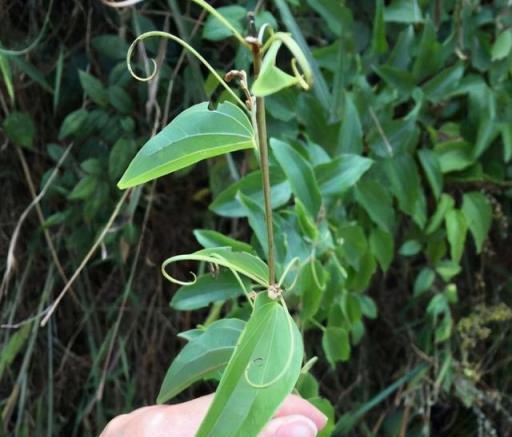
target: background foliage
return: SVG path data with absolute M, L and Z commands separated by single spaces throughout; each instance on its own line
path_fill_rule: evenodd
M 390 1 L 278 0 L 211 3 L 242 31 L 247 10 L 259 8 L 258 20 L 290 32 L 306 51 L 313 66 L 315 86 L 309 94 L 290 88 L 267 99 L 278 259 L 284 263 L 297 255 L 302 260 L 298 283 L 286 296 L 305 336 L 306 356 L 320 359 L 299 384 L 300 393 L 322 407 L 332 418 L 327 435 L 509 435 L 512 429 L 511 288 L 510 216 L 512 139 L 511 84 L 512 15 L 506 0 L 396 0 Z M 142 66 L 154 55 L 163 64 L 156 80 L 146 85 L 132 80 L 123 61 L 130 41 L 143 31 L 167 29 L 192 42 L 221 72 L 248 66 L 249 61 L 221 27 L 189 2 L 148 0 L 126 8 L 114 8 L 101 1 L 33 2 L 6 1 L 0 12 L 1 131 L 0 170 L 2 193 L 0 216 L 1 292 L 0 407 L 2 432 L 17 435 L 95 435 L 112 416 L 155 401 L 168 363 L 184 345 L 176 334 L 228 315 L 244 318 L 248 312 L 233 281 L 221 272 L 216 280 L 203 269 L 202 281 L 219 285 L 215 295 L 164 285 L 158 268 L 164 257 L 201 248 L 228 244 L 263 255 L 265 251 L 259 178 L 253 156 L 241 151 L 151 183 L 122 197 L 115 184 L 140 146 L 187 106 L 207 99 L 216 102 L 229 98 L 194 60 L 170 43 L 153 39 L 137 52 Z M 203 382 L 180 395 L 181 401 L 214 390 L 214 382 Z M 183 277 L 196 266 L 179 264 L 173 274 Z M 64 288 L 59 307 L 52 306 Z M 42 328 L 40 321 L 53 314 Z

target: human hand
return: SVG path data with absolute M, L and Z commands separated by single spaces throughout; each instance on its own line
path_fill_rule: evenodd
M 118 416 L 109 422 L 100 437 L 194 437 L 213 399 L 213 393 L 184 403 L 172 405 L 157 405 L 140 408 L 128 414 Z M 298 396 L 289 395 L 280 407 L 274 417 L 261 432 L 260 437 L 314 437 L 326 425 L 327 417 L 311 404 Z

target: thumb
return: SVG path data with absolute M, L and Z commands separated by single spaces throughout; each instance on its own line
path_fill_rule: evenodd
M 290 415 L 271 420 L 262 432 L 259 437 L 314 437 L 317 435 L 318 431 L 314 422 L 305 416 L 299 415 Z

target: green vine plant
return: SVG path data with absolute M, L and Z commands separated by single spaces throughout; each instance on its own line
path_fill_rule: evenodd
M 182 112 L 144 145 L 132 161 L 117 186 L 122 189 L 130 188 L 182 169 L 205 159 L 246 149 L 252 150 L 259 161 L 261 169 L 267 244 L 266 262 L 248 251 L 227 242 L 226 246 L 209 248 L 190 254 L 173 256 L 162 263 L 162 275 L 170 281 L 189 288 L 200 285 L 201 278 L 183 281 L 170 275 L 166 269 L 172 263 L 187 260 L 212 265 L 217 273 L 222 267 L 245 295 L 252 309 L 248 322 L 228 317 L 211 323 L 206 327 L 180 334 L 189 341 L 170 366 L 156 402 L 166 402 L 200 379 L 221 377 L 212 405 L 198 431 L 198 436 L 230 436 L 241 435 L 256 436 L 272 416 L 286 396 L 292 391 L 301 373 L 303 354 L 302 336 L 288 310 L 283 294 L 284 282 L 299 260 L 294 258 L 284 269 L 275 258 L 270 177 L 264 98 L 293 85 L 308 91 L 312 84 L 312 71 L 300 47 L 289 34 L 275 31 L 267 24 L 256 30 L 254 15 L 249 14 L 249 34 L 245 38 L 219 13 L 203 0 L 193 0 L 228 29 L 241 45 L 252 54 L 253 67 L 252 76 L 246 71 L 232 70 L 223 77 L 189 44 L 173 34 L 155 31 L 144 33 L 134 40 L 127 53 L 127 66 L 133 77 L 141 81 L 148 81 L 155 77 L 159 67 L 153 59 L 152 72 L 146 78 L 138 75 L 132 66 L 132 56 L 135 46 L 148 38 L 163 37 L 176 42 L 198 59 L 227 92 L 229 98 L 211 110 L 208 102 L 199 103 Z M 292 56 L 289 73 L 275 66 L 281 48 L 286 48 Z M 229 85 L 235 78 L 239 84 L 238 93 Z M 276 269 L 283 272 L 280 279 L 276 282 Z M 245 102 L 238 95 L 243 94 Z

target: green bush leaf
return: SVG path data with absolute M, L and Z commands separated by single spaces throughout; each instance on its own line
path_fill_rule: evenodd
M 79 76 L 82 87 L 85 92 L 91 99 L 93 101 L 100 106 L 104 107 L 107 106 L 109 100 L 107 91 L 103 85 L 100 80 L 88 73 L 80 70 L 79 72 Z
M 230 271 L 222 271 L 215 275 L 207 274 L 199 276 L 193 284 L 181 287 L 174 295 L 170 303 L 171 307 L 177 310 L 184 311 L 189 311 L 203 308 L 214 302 L 224 301 L 228 299 L 235 298 L 244 293 L 240 284 Z
M 274 138 L 270 140 L 271 149 L 273 153 L 287 177 L 293 192 L 301 201 L 312 217 L 316 218 L 320 208 L 321 202 L 320 190 L 311 165 L 294 149 L 288 144 Z
M 490 203 L 486 196 L 479 192 L 470 192 L 464 194 L 463 199 L 462 211 L 470 231 L 473 236 L 478 253 L 480 253 L 484 242 L 490 229 L 492 221 L 492 208 Z
M 512 32 L 509 28 L 500 34 L 494 43 L 492 48 L 491 57 L 492 61 L 495 61 L 503 59 L 508 56 L 512 48 Z
M 463 213 L 460 210 L 452 209 L 447 212 L 445 217 L 447 236 L 448 241 L 450 244 L 450 249 L 451 257 L 454 262 L 459 262 L 462 256 L 467 233 L 467 228 L 468 226 Z
M 391 234 L 395 223 L 395 217 L 394 210 L 391 204 L 392 199 L 388 191 L 374 179 L 369 179 L 360 182 L 356 185 L 355 196 L 357 201 L 366 211 L 372 220 L 385 231 Z
M 7 137 L 14 145 L 23 147 L 29 149 L 33 149 L 33 146 L 36 133 L 36 128 L 33 119 L 28 113 L 22 112 L 11 112 L 4 120 L 2 125 Z
M 256 202 L 262 205 L 263 201 L 262 176 L 260 171 L 255 171 L 247 175 L 227 188 L 219 194 L 210 205 L 210 210 L 221 216 L 232 217 L 245 217 L 246 211 L 237 199 L 237 193 L 242 193 Z M 271 195 L 272 207 L 274 209 L 287 203 L 291 196 L 291 190 L 290 185 L 283 173 L 277 168 L 270 168 Z
M 323 196 L 341 195 L 356 184 L 359 180 L 369 169 L 372 165 L 374 161 L 368 158 L 351 154 L 341 154 L 341 155 L 327 163 L 315 166 L 314 170 L 319 186 L 320 191 Z
M 194 383 L 206 378 L 214 372 L 223 370 L 231 357 L 245 324 L 242 320 L 234 319 L 223 319 L 213 323 L 203 332 L 196 333 L 186 346 L 182 349 L 168 369 L 157 398 L 157 403 L 163 403 L 171 399 Z
M 384 15 L 385 22 L 413 23 L 423 22 L 422 14 L 421 10 L 418 4 L 417 0 L 394 0 L 390 5 L 385 8 Z
M 441 171 L 441 167 L 436 154 L 432 150 L 428 149 L 422 149 L 417 152 L 426 175 L 431 187 L 435 198 L 439 200 L 443 187 L 443 175 Z
M 291 392 L 299 376 L 303 354 L 303 348 L 301 336 L 293 320 L 284 307 L 275 301 L 271 301 L 264 293 L 259 293 L 253 313 L 244 329 L 233 354 L 226 368 L 208 412 L 197 433 L 197 437 L 211 437 L 256 436 L 271 418 L 287 395 Z
M 374 228 L 370 235 L 370 244 L 371 250 L 373 254 L 379 263 L 380 267 L 384 272 L 387 271 L 393 259 L 394 253 L 394 243 L 393 236 L 387 232 L 379 228 Z
M 73 112 L 67 115 L 62 124 L 59 131 L 58 139 L 62 140 L 73 135 L 77 134 L 85 123 L 88 117 L 88 113 L 85 109 L 81 109 Z
M 337 361 L 347 361 L 350 357 L 351 350 L 349 340 L 349 335 L 346 329 L 338 327 L 327 327 L 323 333 L 322 342 L 322 346 L 328 360 L 332 367 L 335 367 Z
M 249 120 L 243 111 L 230 102 L 221 103 L 216 110 L 208 110 L 208 101 L 193 106 L 180 114 L 166 127 L 146 143 L 135 157 L 119 182 L 118 187 L 122 189 L 128 188 L 176 171 L 208 158 L 235 151 L 254 147 L 254 132 Z
M 229 29 L 213 15 L 209 15 L 204 26 L 202 36 L 206 39 L 212 41 L 218 41 L 232 36 L 232 31 Z M 216 8 L 216 11 L 221 14 L 224 18 L 240 32 L 244 31 L 242 30 L 241 21 L 245 19 L 247 13 L 244 7 L 236 5 L 225 6 Z
M 231 247 L 233 251 L 252 252 L 252 247 L 248 244 L 232 238 L 215 231 L 211 230 L 201 229 L 194 230 L 194 235 L 196 239 L 204 248 L 227 247 Z

